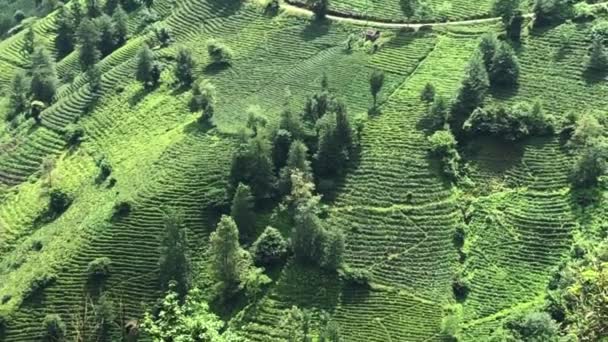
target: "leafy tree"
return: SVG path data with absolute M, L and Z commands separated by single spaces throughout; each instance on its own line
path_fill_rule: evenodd
M 56 18 L 56 35 L 54 43 L 57 50 L 58 55 L 60 58 L 68 54 L 73 51 L 74 47 L 74 21 L 68 10 L 65 6 L 61 6 L 58 11 Z
M 289 108 L 285 108 L 281 113 L 279 123 L 279 128 L 288 131 L 291 135 L 293 139 L 302 139 L 304 136 L 304 132 L 302 118 L 300 114 L 292 112 Z
M 520 7 L 520 0 L 495 0 L 493 3 L 492 10 L 493 14 L 502 18 L 504 24 L 508 24 L 511 20 L 515 14 L 516 10 Z
M 112 21 L 114 22 L 115 34 L 116 46 L 122 46 L 126 42 L 128 33 L 128 17 L 121 5 L 117 6 L 112 15 Z
M 370 91 L 373 97 L 373 104 L 375 108 L 377 104 L 377 96 L 378 94 L 381 90 L 384 84 L 385 78 L 384 72 L 380 71 L 374 71 L 370 76 Z
M 548 24 L 554 22 L 560 21 L 572 15 L 573 10 L 572 6 L 572 2 L 568 0 L 534 0 L 533 11 L 535 15 L 535 25 L 540 26 Z
M 246 295 L 250 300 L 250 301 L 255 303 L 263 289 L 262 288 L 266 285 L 272 282 L 268 276 L 263 273 L 264 269 L 263 268 L 249 267 L 242 277 L 241 281 L 242 285 L 245 289 Z
M 173 289 L 182 299 L 186 294 L 189 287 L 189 273 L 190 267 L 187 252 L 187 239 L 185 227 L 183 226 L 181 214 L 171 211 L 164 213 L 164 234 L 161 241 L 159 264 L 160 270 L 160 286 L 163 291 L 168 291 L 172 282 L 176 283 Z
M 456 140 L 451 132 L 446 130 L 439 130 L 429 137 L 430 151 L 432 155 L 440 159 L 443 174 L 453 181 L 457 180 L 459 176 L 459 168 L 460 156 L 456 148 L 457 144 Z
M 252 254 L 256 263 L 262 265 L 269 265 L 282 260 L 287 254 L 288 243 L 283 237 L 281 233 L 275 228 L 268 226 L 262 233 L 254 243 L 252 247 Z
M 88 264 L 87 268 L 87 272 L 88 276 L 91 280 L 98 281 L 103 280 L 109 276 L 111 272 L 111 267 L 112 263 L 110 258 L 106 257 L 101 257 L 93 260 Z
M 102 14 L 101 5 L 99 0 L 86 0 L 86 4 L 87 16 L 90 18 L 95 18 Z
M 182 47 L 178 50 L 176 58 L 176 64 L 175 75 L 178 80 L 182 86 L 189 87 L 194 80 L 194 69 L 196 68 L 196 64 L 189 49 Z
M 209 266 L 212 275 L 214 279 L 225 292 L 236 288 L 240 282 L 243 270 L 243 251 L 239 243 L 239 234 L 237 226 L 232 218 L 224 215 L 220 220 L 215 231 L 210 235 L 210 254 L 211 258 Z
M 575 188 L 580 188 L 584 189 L 593 187 L 597 185 L 600 177 L 608 173 L 608 143 L 605 139 L 600 140 L 598 139 L 583 149 L 581 154 L 575 165 L 571 176 L 572 182 Z
M 230 64 L 233 56 L 232 50 L 222 43 L 214 39 L 209 39 L 206 43 L 208 53 L 211 60 L 212 64 L 218 65 L 225 64 Z
M 247 113 L 247 121 L 246 125 L 253 133 L 253 137 L 257 136 L 260 129 L 266 126 L 267 122 L 266 118 L 262 115 L 262 111 L 260 107 L 256 105 L 248 106 Z
M 98 301 L 94 306 L 94 311 L 95 329 L 97 340 L 102 341 L 108 340 L 111 336 L 111 330 L 114 325 L 114 322 L 116 318 L 116 314 L 113 301 L 111 299 L 108 294 L 104 293 L 100 297 Z
M 348 161 L 353 157 L 354 151 L 354 140 L 351 126 L 347 115 L 345 106 L 341 102 L 337 102 L 334 113 L 325 116 L 317 123 L 318 131 L 318 149 L 315 155 L 315 172 L 320 177 L 332 177 L 341 174 L 344 170 Z
M 408 20 L 412 18 L 416 13 L 417 8 L 419 4 L 418 5 L 419 0 L 400 0 L 400 4 L 401 10 L 403 14 Z
M 296 342 L 309 341 L 311 340 L 310 333 L 311 319 L 312 321 L 311 315 L 308 311 L 304 311 L 293 305 L 292 307 L 283 317 L 278 327 L 285 333 L 288 342 Z
M 58 81 L 54 63 L 49 53 L 42 47 L 37 47 L 32 56 L 32 77 L 30 87 L 33 99 L 47 103 L 45 104 L 51 103 L 56 91 Z
M 313 12 L 315 14 L 315 18 L 318 20 L 322 20 L 326 17 L 328 10 L 329 4 L 329 0 L 308 0 L 307 2 L 308 6 Z
M 447 122 L 449 114 L 449 106 L 447 102 L 443 96 L 436 97 L 428 111 L 428 116 L 431 130 L 437 130 L 443 128 Z
M 209 107 L 213 107 L 216 103 L 217 95 L 215 86 L 208 80 L 203 80 L 194 83 L 192 89 L 192 97 L 190 101 L 190 110 L 195 111 L 204 110 Z
M 509 44 L 502 42 L 498 46 L 492 60 L 492 66 L 490 72 L 490 80 L 493 86 L 513 86 L 517 84 L 520 70 L 519 63 L 515 54 L 515 53 Z
M 170 341 L 189 341 L 193 340 L 200 341 L 227 342 L 239 342 L 243 341 L 229 330 L 223 332 L 225 324 L 219 317 L 212 313 L 200 290 L 194 289 L 189 292 L 182 304 L 180 300 L 179 295 L 170 288 L 163 300 L 159 312 L 163 313 L 156 316 L 149 312 L 145 314 L 141 327 L 155 342 Z
M 120 1 L 118 0 L 106 0 L 103 9 L 104 7 L 104 12 L 108 15 L 112 15 L 115 11 L 118 6 L 120 6 Z
M 90 88 L 92 92 L 97 92 L 101 90 L 102 80 L 102 72 L 100 67 L 96 64 L 95 63 L 87 72 L 87 76 L 88 74 Z
M 592 145 L 602 137 L 604 130 L 603 126 L 595 115 L 591 114 L 581 115 L 576 121 L 573 132 L 567 144 L 568 147 L 574 149 L 582 149 Z
M 147 90 L 156 86 L 160 77 L 160 73 L 158 64 L 157 64 L 155 55 L 147 45 L 145 45 L 138 51 L 137 58 L 136 79 L 142 83 Z
M 481 105 L 487 93 L 489 86 L 488 74 L 485 68 L 481 53 L 475 53 L 466 70 L 465 77 L 459 89 L 455 100 L 452 105 L 452 127 L 460 128 L 468 115 L 476 108 Z
M 15 118 L 19 114 L 25 112 L 28 104 L 28 95 L 29 89 L 28 80 L 26 75 L 24 71 L 19 71 L 15 73 L 11 82 L 11 86 L 9 96 L 9 105 L 10 111 L 6 118 L 9 121 Z
M 432 103 L 435 99 L 436 94 L 436 90 L 433 84 L 429 82 L 425 86 L 422 91 L 420 97 L 421 100 L 428 103 Z
M 26 16 L 22 10 L 16 10 L 13 16 L 14 21 L 18 24 L 20 24 L 26 17 Z
M 256 216 L 254 210 L 254 203 L 250 188 L 249 186 L 239 183 L 232 201 L 231 210 L 231 217 L 233 218 L 239 229 L 240 236 L 247 238 L 252 238 L 255 234 L 255 222 Z
M 587 68 L 591 70 L 600 72 L 605 71 L 608 67 L 608 55 L 605 50 L 602 37 L 597 35 L 594 35 L 592 40 L 591 51 L 587 64 Z
M 85 17 L 82 8 L 81 3 L 78 1 L 73 1 L 75 2 L 70 2 L 70 11 L 73 22 L 74 27 L 79 27 L 82 20 Z
M 559 341 L 559 328 L 556 322 L 552 320 L 549 314 L 542 312 L 532 312 L 527 314 L 517 317 L 507 322 L 505 326 L 516 341 L 531 342 L 555 342 Z
M 56 314 L 47 314 L 44 319 L 43 324 L 44 330 L 44 334 L 42 340 L 46 342 L 57 342 L 64 341 L 65 337 L 66 330 L 66 326 L 60 316 Z
M 114 24 L 111 18 L 106 14 L 104 14 L 99 17 L 95 19 L 95 25 L 98 33 L 98 49 L 103 57 L 108 55 L 115 49 L 116 45 L 116 33 Z
M 272 153 L 273 163 L 276 169 L 282 170 L 282 169 L 286 164 L 290 146 L 293 140 L 292 135 L 290 132 L 284 129 L 280 129 L 275 131 L 272 137 L 273 142 Z
M 488 71 L 492 69 L 492 62 L 498 48 L 499 43 L 497 39 L 495 34 L 491 33 L 487 33 L 483 35 L 478 47 L 483 59 L 486 70 Z
M 98 49 L 98 45 L 100 41 L 98 31 L 97 33 L 97 28 L 92 20 L 85 18 L 81 23 L 78 29 L 77 35 L 79 46 L 79 59 L 82 70 L 87 70 L 99 61 L 100 53 Z
M 339 268 L 342 264 L 343 260 L 343 254 L 345 250 L 345 236 L 342 230 L 338 228 L 331 229 L 327 229 L 324 233 L 323 240 L 324 245 L 322 266 L 330 270 L 335 270 Z

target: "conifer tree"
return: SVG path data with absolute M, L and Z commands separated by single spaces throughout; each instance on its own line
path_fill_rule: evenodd
M 30 26 L 27 30 L 24 39 L 23 51 L 28 55 L 30 55 L 34 52 L 36 45 L 35 38 L 35 34 L 33 28 Z
M 104 12 L 108 15 L 112 15 L 115 11 L 118 6 L 120 6 L 120 1 L 118 0 L 106 0 L 104 6 Z
M 122 46 L 126 42 L 128 33 L 128 17 L 122 6 L 118 5 L 115 9 L 112 15 L 112 19 L 114 23 L 115 30 L 115 34 L 116 46 Z
M 466 118 L 475 108 L 482 104 L 489 87 L 489 79 L 481 53 L 475 53 L 472 58 L 467 67 L 465 77 L 460 87 L 456 98 L 452 106 L 452 112 L 455 114 L 452 118 L 454 122 L 452 126 L 456 129 L 460 129 Z
M 86 5 L 87 15 L 90 19 L 98 17 L 102 12 L 100 2 L 100 0 L 86 0 Z
M 137 55 L 137 60 L 136 79 L 142 83 L 145 86 L 143 87 L 148 89 L 153 87 L 157 84 L 160 74 L 155 72 L 156 61 L 154 54 L 150 48 L 145 44 L 139 51 Z
M 587 63 L 587 67 L 592 70 L 597 71 L 605 71 L 608 66 L 608 55 L 605 50 L 601 36 L 597 35 L 593 37 L 591 48 L 591 53 Z
M 78 29 L 77 35 L 79 44 L 79 59 L 82 70 L 87 70 L 99 61 L 100 53 L 98 49 L 99 37 L 96 27 L 92 20 L 85 18 L 81 23 Z
M 111 18 L 106 14 L 104 14 L 99 17 L 95 19 L 95 26 L 96 26 L 99 38 L 98 41 L 98 48 L 100 52 L 102 57 L 109 55 L 115 48 L 116 44 L 115 40 L 116 38 L 116 33 L 114 24 Z
M 209 265 L 212 276 L 218 283 L 225 292 L 235 288 L 239 284 L 242 268 L 242 258 L 243 252 L 239 244 L 239 235 L 237 225 L 232 218 L 228 216 L 222 216 L 215 231 L 210 236 L 210 253 L 211 259 Z
M 56 36 L 54 43 L 57 50 L 58 55 L 60 58 L 68 54 L 73 51 L 74 47 L 74 32 L 75 28 L 73 19 L 68 10 L 65 6 L 61 6 L 57 13 L 56 26 L 57 27 Z
M 10 92 L 9 97 L 9 105 L 10 111 L 6 118 L 9 121 L 16 117 L 19 113 L 23 113 L 26 109 L 28 104 L 28 95 L 29 91 L 28 86 L 28 81 L 25 72 L 19 70 L 13 77 L 11 84 Z
M 487 33 L 483 35 L 478 47 L 479 51 L 481 52 L 485 67 L 487 71 L 490 71 L 492 67 L 492 61 L 497 49 L 498 45 L 499 44 L 495 34 L 491 33 Z
M 231 216 L 235 222 L 239 230 L 240 235 L 243 239 L 255 237 L 255 222 L 254 203 L 250 188 L 249 186 L 239 183 L 232 201 L 231 210 Z
M 510 87 L 517 84 L 520 70 L 519 63 L 515 54 L 515 53 L 509 44 L 502 42 L 498 46 L 492 60 L 492 65 L 490 73 L 490 80 L 492 85 L 497 86 Z
M 176 58 L 176 64 L 175 75 L 181 85 L 189 87 L 194 80 L 194 70 L 196 66 L 195 62 L 189 49 L 183 47 L 178 50 Z
M 54 63 L 49 53 L 42 47 L 37 47 L 32 56 L 32 77 L 30 87 L 33 99 L 36 100 L 41 101 L 47 104 L 51 103 L 56 91 L 58 81 Z
M 291 178 L 293 173 L 297 171 L 301 173 L 303 178 L 307 181 L 313 181 L 312 171 L 308 157 L 308 149 L 302 141 L 296 140 L 291 143 L 291 145 L 289 149 L 287 161 L 285 167 L 282 168 L 280 172 L 279 189 L 282 195 L 289 194 L 292 190 Z
M 373 99 L 373 107 L 375 108 L 377 105 L 377 97 L 382 88 L 384 84 L 385 78 L 384 72 L 376 70 L 370 75 L 370 81 L 369 79 L 370 87 L 370 91 L 372 95 Z
M 189 287 L 189 262 L 187 254 L 187 240 L 186 233 L 181 214 L 170 210 L 164 214 L 164 233 L 161 244 L 159 263 L 160 271 L 160 286 L 162 291 L 167 291 L 169 288 L 169 284 L 173 281 L 177 283 L 175 289 L 181 299 L 185 296 Z

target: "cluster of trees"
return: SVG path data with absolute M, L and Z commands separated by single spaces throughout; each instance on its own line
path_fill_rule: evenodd
M 597 27 L 602 25 L 596 25 L 592 32 L 592 40 L 590 48 L 590 54 L 587 61 L 587 69 L 591 71 L 598 72 L 605 72 L 608 68 L 608 53 L 607 53 L 604 45 L 605 35 L 604 29 L 600 28 L 598 31 Z
M 308 310 L 303 310 L 296 306 L 293 306 L 287 313 L 281 321 L 279 326 L 284 333 L 288 342 L 296 342 L 313 341 L 313 334 L 312 330 L 313 322 L 313 314 Z M 340 335 L 339 327 L 335 321 L 333 321 L 328 313 L 322 311 L 319 315 L 319 329 L 316 341 L 323 342 L 338 342 L 343 341 Z
M 606 123 L 600 114 L 592 113 L 582 115 L 570 118 L 572 125 L 565 130 L 570 131 L 571 135 L 567 145 L 577 157 L 573 170 L 571 178 L 573 186 L 578 189 L 593 189 L 600 183 L 600 177 L 608 173 L 608 139 L 604 133 L 606 130 Z
M 535 19 L 534 26 L 541 26 L 565 20 L 573 15 L 573 5 L 574 1 L 568 0 L 534 0 L 533 11 L 535 15 Z
M 520 40 L 522 27 L 524 20 L 522 13 L 519 9 L 521 1 L 519 0 L 495 0 L 493 4 L 492 11 L 494 15 L 501 17 L 504 24 L 506 28 L 507 35 L 512 41 L 516 42 Z

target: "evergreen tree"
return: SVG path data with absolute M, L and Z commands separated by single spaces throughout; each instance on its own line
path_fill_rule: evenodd
M 182 299 L 185 296 L 189 287 L 189 262 L 187 254 L 187 239 L 185 227 L 183 226 L 181 214 L 171 211 L 164 213 L 164 233 L 161 244 L 159 264 L 160 270 L 160 284 L 161 290 L 166 291 L 169 289 L 169 285 L 172 281 L 176 282 L 175 290 Z
M 47 104 L 51 103 L 56 91 L 58 81 L 54 63 L 49 53 L 42 47 L 37 47 L 32 56 L 32 77 L 30 87 L 33 99 L 36 100 L 41 101 Z
M 137 60 L 136 79 L 142 83 L 145 86 L 143 87 L 148 89 L 156 86 L 160 75 L 154 68 L 158 68 L 154 54 L 150 48 L 145 44 L 139 51 L 137 55 Z
M 266 127 L 267 121 L 264 115 L 262 115 L 262 111 L 260 107 L 256 105 L 248 106 L 247 113 L 247 122 L 246 126 L 252 131 L 254 137 L 257 136 L 260 129 Z
M 296 258 L 302 262 L 306 262 L 316 264 L 320 264 L 323 259 L 324 240 L 322 223 L 318 216 L 320 197 L 313 194 L 314 188 L 314 184 L 306 180 L 301 172 L 296 171 L 291 175 L 292 191 L 288 199 L 290 206 L 294 212 L 294 224 L 292 232 L 292 245 Z
M 304 139 L 304 134 L 303 125 L 301 116 L 297 113 L 295 113 L 288 108 L 286 108 L 281 112 L 279 124 L 279 128 L 288 131 L 291 135 L 293 139 Z
M 286 164 L 290 146 L 293 140 L 292 135 L 290 132 L 284 129 L 278 129 L 273 135 L 273 147 L 272 152 L 273 162 L 275 169 L 281 170 Z
M 401 10 L 403 14 L 408 20 L 409 21 L 416 13 L 417 8 L 419 0 L 400 0 L 400 4 Z
M 608 66 L 608 55 L 605 50 L 602 37 L 599 35 L 595 35 L 593 38 L 591 48 L 591 53 L 587 63 L 587 67 L 592 70 L 602 72 L 606 70 Z
M 113 22 L 114 22 L 116 46 L 122 46 L 126 42 L 128 33 L 128 17 L 126 13 L 123 9 L 119 4 L 114 11 L 112 17 Z
M 515 54 L 515 53 L 509 44 L 503 42 L 499 44 L 492 61 L 492 66 L 490 74 L 490 80 L 492 85 L 496 86 L 511 87 L 517 85 L 520 70 L 519 63 Z
M 221 286 L 224 291 L 228 291 L 234 289 L 239 284 L 242 268 L 242 258 L 243 252 L 239 244 L 239 235 L 237 226 L 233 219 L 228 216 L 222 216 L 215 231 L 210 236 L 210 252 L 211 259 L 209 265 L 211 274 L 217 283 Z
M 182 47 L 178 51 L 176 58 L 176 64 L 175 75 L 181 85 L 186 86 L 190 86 L 194 80 L 194 70 L 196 66 L 190 50 Z
M 334 112 L 326 115 L 321 122 L 318 135 L 318 147 L 317 152 L 314 157 L 315 159 L 315 174 L 322 178 L 329 178 L 338 175 L 344 166 L 345 161 L 345 157 L 342 153 L 343 149 L 336 141 L 336 116 Z
M 436 92 L 435 88 L 433 84 L 429 82 L 425 86 L 422 91 L 420 97 L 421 100 L 428 103 L 432 103 L 434 101 Z
M 54 42 L 58 55 L 60 58 L 68 54 L 73 51 L 74 47 L 74 28 L 75 30 L 74 22 L 72 17 L 68 11 L 65 6 L 61 6 L 57 13 L 56 22 L 56 26 L 57 28 L 55 42 Z
M 104 6 L 104 12 L 108 15 L 112 15 L 115 11 L 118 6 L 120 6 L 120 1 L 118 0 L 106 0 Z
M 336 228 L 326 230 L 324 237 L 324 245 L 322 266 L 327 269 L 331 270 L 335 270 L 339 268 L 342 264 L 343 260 L 343 255 L 345 248 L 345 236 L 342 230 Z
M 492 11 L 495 16 L 500 16 L 502 19 L 504 24 L 508 24 L 513 17 L 520 4 L 520 0 L 495 0 L 493 4 Z
M 378 94 L 381 90 L 384 84 L 385 78 L 384 72 L 376 70 L 370 75 L 370 81 L 369 79 L 370 87 L 370 91 L 372 95 L 373 99 L 373 103 L 374 109 L 377 105 L 377 98 Z
M 345 103 L 341 101 L 337 101 L 335 109 L 336 118 L 335 135 L 335 140 L 338 145 L 341 149 L 341 153 L 344 157 L 343 159 L 347 161 L 351 158 L 354 151 L 354 143 L 353 132 L 348 116 Z
M 26 110 L 28 103 L 28 81 L 25 72 L 19 71 L 14 74 L 11 84 L 11 87 L 9 97 L 9 105 L 10 111 L 6 118 L 9 121 L 16 117 L 18 114 L 22 113 Z
M 95 26 L 96 26 L 99 38 L 98 41 L 98 48 L 100 52 L 102 57 L 109 55 L 115 48 L 116 44 L 115 40 L 116 38 L 116 33 L 114 24 L 111 18 L 106 14 L 104 14 L 99 17 L 95 19 Z
M 75 27 L 79 27 L 81 22 L 84 17 L 83 10 L 80 1 L 71 1 L 70 4 L 70 12 L 72 19 L 74 28 Z
M 519 9 L 511 18 L 508 24 L 506 29 L 508 38 L 514 42 L 519 42 L 521 38 L 521 33 L 524 22 L 524 17 Z
M 99 37 L 95 24 L 90 19 L 86 18 L 80 23 L 77 34 L 79 45 L 79 59 L 82 70 L 87 70 L 99 61 L 100 53 L 98 49 Z
M 298 140 L 294 140 L 290 145 L 286 166 L 282 168 L 280 173 L 279 188 L 282 195 L 289 194 L 292 190 L 291 178 L 293 173 L 297 171 L 301 173 L 302 177 L 307 181 L 312 181 L 312 171 L 308 157 L 308 149 L 304 143 Z
M 250 153 L 252 160 L 252 169 L 251 180 L 249 183 L 256 198 L 258 200 L 269 198 L 273 195 L 275 184 L 275 179 L 271 156 L 271 152 L 267 140 L 260 136 L 251 139 L 250 145 Z
M 231 210 L 231 215 L 238 227 L 240 235 L 243 239 L 255 237 L 255 222 L 256 216 L 254 210 L 254 204 L 252 194 L 249 186 L 239 183 L 232 201 Z
M 44 342 L 56 342 L 63 341 L 65 337 L 66 330 L 66 326 L 60 316 L 56 314 L 47 314 L 43 321 L 44 330 L 44 334 L 42 340 Z
M 97 65 L 93 65 L 87 72 L 88 77 L 91 91 L 95 93 L 101 90 L 102 72 L 99 66 Z
M 437 130 L 443 128 L 448 119 L 449 111 L 448 104 L 444 97 L 438 95 L 433 102 L 429 110 L 429 114 L 430 126 L 431 130 Z
M 483 35 L 478 47 L 483 59 L 485 67 L 487 71 L 491 70 L 492 66 L 492 61 L 497 49 L 499 44 L 495 34 L 491 33 L 487 33 Z
M 316 20 L 321 20 L 325 19 L 326 16 L 328 11 L 329 4 L 329 0 L 308 0 L 308 7 L 314 12 Z
M 90 18 L 95 18 L 102 14 L 101 6 L 99 0 L 86 0 L 86 4 L 87 16 Z
M 30 26 L 27 30 L 25 34 L 24 41 L 23 50 L 27 55 L 31 55 L 34 51 L 36 46 L 35 38 L 35 34 L 33 28 Z
M 489 81 L 487 72 L 481 54 L 475 53 L 468 65 L 465 76 L 452 107 L 453 114 L 452 119 L 453 123 L 452 128 L 460 129 L 466 118 L 473 110 L 482 104 L 489 87 Z

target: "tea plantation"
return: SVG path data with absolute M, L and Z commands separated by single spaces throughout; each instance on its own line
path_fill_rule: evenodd
M 0 131 L 0 341 L 601 341 L 608 338 L 608 182 L 608 3 L 561 0 L 425 0 L 70 0 L 66 2 L 46 1 L 0 1 Z

